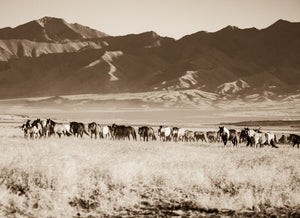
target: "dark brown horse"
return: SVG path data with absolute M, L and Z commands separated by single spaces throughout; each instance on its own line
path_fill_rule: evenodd
M 70 131 L 73 135 L 78 137 L 79 135 L 82 139 L 83 135 L 83 133 L 84 133 L 89 136 L 89 135 L 85 129 L 85 127 L 83 123 L 74 122 L 70 122 Z
M 219 142 L 220 141 L 219 139 L 220 137 L 219 132 L 213 131 L 208 131 L 207 133 L 206 131 L 206 136 L 208 140 L 209 143 L 215 142 Z
M 231 141 L 233 145 L 233 146 L 237 146 L 238 144 L 238 132 L 236 130 L 232 129 L 228 130 L 227 128 L 223 126 L 224 127 L 219 127 L 219 129 L 220 135 L 224 144 L 225 147 L 228 141 Z
M 178 135 L 179 131 L 179 128 L 177 127 L 173 127 L 171 133 L 173 140 L 174 141 L 178 141 L 178 139 L 179 133 Z
M 113 124 L 112 127 L 112 133 L 113 139 L 121 139 L 125 140 L 125 138 L 129 138 L 127 139 L 130 140 L 130 135 L 132 136 L 133 140 L 137 140 L 137 138 L 136 133 L 134 128 L 130 126 L 119 125 Z
M 195 131 L 194 133 L 194 137 L 197 142 L 200 140 L 203 142 L 203 141 L 207 142 L 205 133 L 200 131 Z
M 193 131 L 189 130 L 185 130 L 184 138 L 186 142 L 190 142 L 195 141 Z
M 283 135 L 279 138 L 278 143 L 281 144 L 288 144 L 289 142 L 288 137 L 285 135 Z
M 52 135 L 56 135 L 55 134 L 54 128 L 56 124 L 53 120 L 49 119 L 47 119 L 46 124 L 48 127 L 49 125 L 50 135 L 50 136 Z
M 246 142 L 246 146 L 250 146 L 249 145 L 252 147 L 255 142 L 254 141 L 251 137 L 247 134 L 249 129 L 248 128 L 244 128 L 243 131 L 242 129 L 239 135 L 240 140 L 239 141 L 240 143 L 245 142 Z
M 299 148 L 300 140 L 300 136 L 295 134 L 290 134 L 289 138 L 288 136 L 289 143 L 292 143 L 292 145 L 294 148 L 296 144 L 298 149 Z
M 88 132 L 90 132 L 91 140 L 93 137 L 93 133 L 96 140 L 98 135 L 99 135 L 100 131 L 100 127 L 97 123 L 93 122 L 91 123 L 89 123 L 88 126 Z
M 143 127 L 139 127 L 138 132 L 138 133 L 140 136 L 140 138 L 143 138 L 143 141 L 148 141 L 149 137 L 153 140 L 156 140 L 156 135 L 155 137 L 154 131 L 152 127 L 142 126 Z

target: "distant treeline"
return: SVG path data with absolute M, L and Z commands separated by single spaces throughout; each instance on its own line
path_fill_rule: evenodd
M 271 120 L 255 121 L 250 120 L 250 121 L 232 122 L 228 122 L 220 123 L 220 125 L 226 125 L 243 126 L 291 126 L 295 127 L 296 126 L 300 126 L 300 120 Z

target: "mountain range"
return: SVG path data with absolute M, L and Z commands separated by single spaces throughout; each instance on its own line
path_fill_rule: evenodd
M 177 40 L 167 37 L 163 37 L 152 31 L 121 36 L 111 36 L 107 34 L 76 23 L 71 24 L 60 18 L 46 17 L 12 28 L 8 27 L 0 29 L 0 99 L 69 95 L 123 93 L 154 93 L 185 93 L 184 98 L 207 98 L 227 100 L 258 101 L 285 99 L 300 95 L 300 23 L 279 20 L 265 29 L 250 28 L 246 29 L 240 29 L 234 26 L 228 26 L 216 32 L 210 32 L 200 31 Z

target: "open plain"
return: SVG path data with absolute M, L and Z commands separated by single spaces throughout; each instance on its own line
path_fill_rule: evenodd
M 28 117 L 2 115 L 2 121 L 0 125 L 0 216 L 23 217 L 89 217 L 112 216 L 220 216 L 292 216 L 296 217 L 300 215 L 300 150 L 289 145 L 279 145 L 278 149 L 268 147 L 258 148 L 250 148 L 241 143 L 236 149 L 230 144 L 226 148 L 220 143 L 183 142 L 139 141 L 119 141 L 95 139 L 91 140 L 87 135 L 82 138 L 68 137 L 59 138 L 55 137 L 32 140 L 24 139 L 20 124 Z

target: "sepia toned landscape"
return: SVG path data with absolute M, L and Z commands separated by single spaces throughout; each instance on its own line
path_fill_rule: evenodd
M 121 1 L 89 0 L 85 1 L 53 0 L 51 4 L 35 0 L 23 1 L 1 2 L 0 14 L 0 217 L 197 217 L 300 217 L 300 211 L 300 29 L 299 4 L 296 0 L 284 1 L 273 0 L 253 1 L 178 0 L 152 1 L 131 0 Z
M 15 123 L 1 123 L 1 174 L 1 194 L 0 203 L 2 216 L 49 217 L 88 217 L 111 216 L 206 216 L 210 215 L 233 216 L 297 216 L 299 212 L 300 183 L 299 176 L 299 149 L 295 148 L 288 144 L 281 144 L 278 149 L 268 147 L 260 148 L 246 147 L 244 143 L 235 148 L 230 145 L 224 148 L 221 143 L 187 142 L 138 141 L 98 139 L 91 140 L 87 135 L 81 138 L 71 136 L 60 138 L 56 137 L 36 139 L 24 139 L 23 132 L 19 126 L 20 120 L 19 116 L 5 118 L 14 119 Z
M 277 144 L 277 149 L 266 146 L 258 148 L 247 147 L 245 142 L 239 143 L 238 147 L 233 147 L 231 141 L 225 148 L 222 142 L 187 141 L 162 141 L 158 138 L 154 141 L 145 142 L 138 136 L 137 141 L 131 140 L 92 139 L 86 135 L 81 138 L 70 136 L 56 136 L 33 139 L 25 137 L 20 125 L 29 119 L 33 120 L 37 117 L 25 115 L 2 115 L 0 125 L 2 134 L 0 138 L 1 142 L 1 194 L 0 203 L 2 216 L 47 217 L 85 217 L 120 216 L 273 216 L 299 216 L 300 191 L 299 150 L 287 142 Z M 165 124 L 158 120 L 162 117 L 162 111 L 154 112 L 143 112 L 143 120 L 129 112 L 114 111 L 110 113 L 68 113 L 69 119 L 55 119 L 61 123 L 67 123 L 73 120 L 84 120 L 86 124 L 92 120 L 102 124 L 115 122 L 134 126 L 135 129 L 145 124 L 153 126 L 156 136 L 159 137 L 155 123 Z M 276 121 L 250 121 L 222 124 L 232 128 L 241 129 L 245 126 L 256 127 L 276 133 L 277 139 L 283 134 L 300 133 L 300 121 Z M 219 123 L 191 122 L 184 124 L 179 118 L 176 125 L 195 131 L 199 130 L 204 132 L 218 129 Z M 67 117 L 66 113 L 52 113 L 54 117 Z M 50 116 L 49 112 L 38 117 Z M 183 116 L 187 120 L 189 112 Z M 180 114 L 177 110 L 172 116 Z

